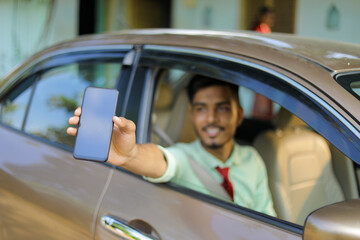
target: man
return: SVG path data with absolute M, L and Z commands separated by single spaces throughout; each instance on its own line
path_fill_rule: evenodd
M 241 146 L 235 143 L 234 138 L 236 129 L 241 123 L 243 119 L 243 110 L 239 103 L 237 86 L 206 77 L 200 76 L 195 76 L 190 83 L 187 90 L 191 107 L 190 112 L 190 118 L 199 139 L 189 144 L 180 143 L 165 149 L 154 144 L 136 144 L 135 137 L 135 124 L 131 121 L 121 117 L 113 117 L 114 127 L 108 162 L 117 166 L 121 166 L 137 174 L 142 175 L 148 180 L 154 182 L 165 182 L 170 181 L 208 194 L 212 194 L 201 181 L 191 165 L 191 161 L 195 162 L 208 172 L 216 181 L 224 187 L 232 200 L 239 205 L 274 216 L 276 215 L 272 205 L 271 195 L 268 187 L 266 170 L 263 162 L 256 150 L 249 146 Z M 75 116 L 69 119 L 70 124 L 77 125 L 82 110 L 78 107 L 75 111 Z M 76 136 L 77 129 L 68 127 L 67 133 Z

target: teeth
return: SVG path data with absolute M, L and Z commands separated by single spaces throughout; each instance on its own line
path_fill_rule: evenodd
M 213 135 L 215 135 L 220 132 L 220 129 L 218 128 L 209 128 L 206 130 L 208 134 Z

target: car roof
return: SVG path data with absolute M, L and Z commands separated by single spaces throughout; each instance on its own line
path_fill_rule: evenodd
M 297 36 L 293 34 L 276 33 L 268 34 L 257 33 L 252 31 L 238 31 L 234 32 L 226 31 L 194 30 L 168 29 L 145 29 L 141 30 L 127 30 L 113 33 L 90 35 L 79 37 L 66 44 L 83 45 L 106 45 L 127 43 L 136 44 L 147 44 L 177 46 L 217 50 L 232 53 L 251 56 L 255 58 L 266 60 L 266 55 L 294 55 L 315 63 L 333 72 L 339 72 L 360 69 L 360 45 L 351 43 Z
M 335 74 L 343 72 L 347 72 L 360 71 L 360 45 L 342 42 L 302 37 L 291 34 L 283 34 L 279 33 L 265 34 L 258 33 L 251 31 L 236 31 L 232 32 L 226 31 L 194 30 L 168 29 L 141 29 L 139 30 L 128 30 L 112 33 L 97 34 L 81 36 L 65 42 L 56 45 L 40 52 L 27 60 L 23 65 L 30 64 L 32 60 L 44 56 L 53 51 L 76 48 L 89 48 L 96 47 L 100 49 L 104 46 L 109 46 L 123 44 L 141 44 L 193 48 L 199 50 L 208 50 L 221 52 L 225 54 L 234 54 L 258 60 L 285 69 L 306 80 L 304 84 L 310 84 L 330 96 L 334 96 L 335 101 L 344 109 L 347 109 L 355 104 L 358 104 L 358 100 L 342 88 L 334 79 Z M 16 69 L 12 74 L 5 78 L 3 82 L 0 82 L 0 90 L 12 84 L 6 81 L 16 74 Z M 351 112 L 354 119 L 359 119 L 360 115 L 360 110 L 354 109 Z
M 275 33 L 267 34 L 257 33 L 253 31 L 238 31 L 234 32 L 226 31 L 194 30 L 168 29 L 141 29 L 139 30 L 126 30 L 118 32 L 101 34 L 85 35 L 55 45 L 40 52 L 27 60 L 24 65 L 39 57 L 56 50 L 78 47 L 83 47 L 108 46 L 122 44 L 137 44 L 160 45 L 212 50 L 236 54 L 246 56 L 292 70 L 301 76 L 305 76 L 309 70 L 307 65 L 310 63 L 318 65 L 329 72 L 333 75 L 340 72 L 356 71 L 360 71 L 360 45 L 356 44 L 297 36 L 293 34 Z

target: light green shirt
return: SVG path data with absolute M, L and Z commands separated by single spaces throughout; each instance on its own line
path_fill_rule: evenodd
M 234 202 L 239 205 L 245 207 L 270 215 L 276 216 L 273 206 L 271 194 L 268 187 L 267 173 L 264 163 L 260 156 L 254 148 L 250 146 L 242 146 L 235 144 L 231 155 L 228 160 L 224 163 L 206 151 L 202 146 L 199 139 L 189 144 L 179 143 L 165 149 L 160 147 L 164 154 L 167 161 L 167 169 L 164 175 L 159 178 L 145 178 L 148 180 L 156 183 L 169 181 L 206 194 L 215 195 L 207 190 L 193 170 L 189 163 L 188 156 L 189 156 L 207 171 L 220 185 L 223 180 L 222 175 L 215 169 L 218 165 L 221 168 L 226 167 L 230 167 L 229 174 L 229 178 L 233 185 L 234 191 Z

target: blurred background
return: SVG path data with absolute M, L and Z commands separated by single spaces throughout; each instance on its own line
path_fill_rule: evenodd
M 44 48 L 54 44 L 80 35 L 141 28 L 171 28 L 192 29 L 225 30 L 235 31 L 244 30 L 252 30 L 256 21 L 260 19 L 259 12 L 264 6 L 272 10 L 272 16 L 271 32 L 290 33 L 310 37 L 349 42 L 360 44 L 360 33 L 358 25 L 360 21 L 360 0 L 207 0 L 0 0 L 0 78 L 32 54 Z

